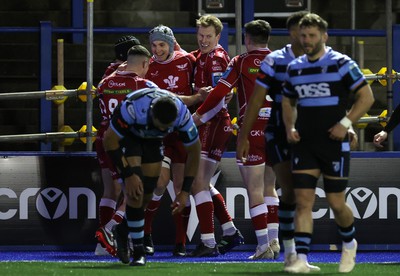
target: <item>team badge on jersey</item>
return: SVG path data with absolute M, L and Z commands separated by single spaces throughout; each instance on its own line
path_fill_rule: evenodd
M 128 104 L 127 107 L 127 111 L 131 118 L 134 120 L 136 119 L 136 113 L 132 104 Z
M 232 70 L 232 67 L 228 67 L 224 73 L 222 74 L 221 78 L 227 79 L 226 78 Z
M 359 68 L 356 64 L 352 63 L 354 64 L 351 64 L 349 70 L 350 76 L 351 76 L 353 80 L 357 80 L 361 78 L 362 74 Z
M 212 74 L 212 87 L 215 87 L 217 84 L 219 80 L 222 76 L 223 73 L 221 72 L 215 72 L 213 73 Z

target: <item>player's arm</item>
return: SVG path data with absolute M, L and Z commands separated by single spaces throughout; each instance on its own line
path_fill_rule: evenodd
M 185 105 L 189 107 L 197 104 L 202 102 L 206 99 L 211 87 L 204 87 L 199 89 L 198 93 L 189 96 L 185 95 L 178 95 L 178 96 L 185 104 Z
M 116 167 L 120 173 L 122 178 L 125 178 L 130 176 L 134 173 L 131 166 L 129 166 L 128 162 L 124 155 L 120 146 L 119 142 L 122 138 L 110 127 L 109 127 L 104 134 L 103 144 L 106 151 L 111 160 Z
M 360 88 L 357 92 L 355 96 L 355 102 L 346 116 L 352 123 L 356 123 L 364 114 L 368 112 L 374 102 L 374 98 L 373 93 L 369 85 L 364 85 L 364 86 Z
M 374 144 L 378 147 L 382 148 L 384 146 L 380 144 L 385 141 L 387 139 L 388 135 L 400 122 L 400 104 L 399 104 L 394 111 L 390 117 L 390 118 L 383 130 L 376 134 L 375 135 L 373 141 Z
M 194 179 L 197 174 L 200 161 L 200 157 L 201 147 L 199 138 L 199 134 L 196 126 L 187 107 L 180 102 L 182 104 L 180 110 L 179 115 L 179 123 L 177 128 L 180 139 L 183 143 L 187 152 L 187 157 L 185 167 L 184 178 L 182 186 L 181 191 L 177 196 L 175 200 L 171 205 L 173 214 L 181 212 L 184 208 L 189 196 Z
M 386 133 L 390 133 L 400 122 L 400 103 L 395 109 L 390 117 L 389 122 L 388 120 L 386 127 L 385 125 L 384 130 Z
M 128 201 L 131 198 L 135 200 L 139 198 L 143 193 L 142 172 L 141 168 L 140 163 L 136 162 L 135 158 L 130 157 L 130 160 L 128 161 L 124 154 L 120 145 L 120 140 L 124 137 L 123 133 L 129 132 L 128 131 L 129 124 L 122 118 L 120 111 L 121 106 L 118 106 L 115 110 L 109 127 L 104 134 L 104 138 L 103 142 L 104 148 L 114 165 L 118 170 L 121 177 L 124 181 L 125 185 L 125 192 L 128 197 Z M 128 162 L 134 160 L 135 162 L 132 163 Z
M 329 130 L 330 138 L 334 140 L 343 140 L 348 130 L 352 124 L 357 122 L 371 107 L 374 101 L 374 97 L 371 89 L 369 85 L 365 84 L 360 88 L 357 91 L 355 95 L 355 100 L 349 112 L 336 124 Z
M 221 109 L 224 105 L 225 102 L 224 97 L 228 94 L 230 93 L 231 89 L 222 82 L 219 82 L 215 88 L 211 89 L 208 95 L 205 100 L 200 107 L 196 110 L 195 117 L 199 118 L 202 124 L 206 122 L 210 119 L 221 110 Z M 198 125 L 197 121 L 195 125 Z
M 297 99 L 288 97 L 283 95 L 282 100 L 282 115 L 286 130 L 287 138 L 289 143 L 296 143 L 300 140 L 300 136 L 295 127 L 295 125 L 297 118 Z

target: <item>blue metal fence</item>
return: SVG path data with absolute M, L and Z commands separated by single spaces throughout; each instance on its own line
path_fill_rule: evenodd
M 52 47 L 52 39 L 54 34 L 65 33 L 73 34 L 73 38 L 76 43 L 81 43 L 83 37 L 86 33 L 87 29 L 80 27 L 62 28 L 64 27 L 52 27 L 51 22 L 45 21 L 41 21 L 39 27 L 0 27 L 0 33 L 39 33 L 40 37 L 40 90 L 46 90 L 51 89 L 52 85 L 51 81 Z M 328 34 L 331 36 L 365 37 L 386 37 L 386 30 L 364 30 L 331 29 Z M 41 101 L 40 122 L 40 129 L 43 133 L 51 131 L 51 103 L 44 99 Z M 140 34 L 145 34 L 149 32 L 150 28 L 114 28 L 93 28 L 93 34 L 100 34 L 131 33 Z M 224 22 L 224 28 L 221 37 L 220 43 L 226 49 L 228 49 L 228 40 L 230 35 L 235 35 L 236 31 L 235 28 L 231 28 Z M 393 25 L 393 49 L 400 49 L 400 25 Z M 174 33 L 179 34 L 196 34 L 196 28 L 173 28 Z M 400 127 L 394 130 L 394 150 L 400 150 Z M 400 56 L 395 54 L 395 50 L 393 50 L 393 68 L 396 72 L 400 70 Z M 286 29 L 274 29 L 271 34 L 273 36 L 285 36 L 289 34 Z M 393 107 L 397 106 L 400 102 L 400 93 L 393 93 Z M 398 81 L 393 86 L 393 91 L 399 91 Z M 41 150 L 49 150 L 50 145 L 43 144 Z M 77 19 L 74 26 L 80 26 L 79 19 Z

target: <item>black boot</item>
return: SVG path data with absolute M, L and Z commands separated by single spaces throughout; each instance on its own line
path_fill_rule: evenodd
M 146 255 L 145 250 L 143 245 L 141 246 L 134 246 L 133 257 L 133 259 L 131 263 L 130 262 L 130 266 L 145 266 L 146 264 Z

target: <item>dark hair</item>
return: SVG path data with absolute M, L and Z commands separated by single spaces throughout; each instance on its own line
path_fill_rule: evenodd
M 155 102 L 152 106 L 152 113 L 154 118 L 159 120 L 162 124 L 168 124 L 176 120 L 178 113 L 177 107 L 172 97 L 167 96 L 163 96 L 155 100 Z
M 270 34 L 272 29 L 270 25 L 267 21 L 263 20 L 254 20 L 249 22 L 244 25 L 245 29 L 246 36 L 250 36 L 251 40 L 256 44 L 266 44 L 268 43 Z
M 288 30 L 292 27 L 298 25 L 301 19 L 307 14 L 309 14 L 309 11 L 299 11 L 294 13 L 288 17 L 286 23 L 286 27 Z
M 311 13 L 307 14 L 300 20 L 299 25 L 301 27 L 318 27 L 318 29 L 322 32 L 326 32 L 328 28 L 328 23 L 322 18 L 318 15 L 314 13 Z
M 130 56 L 144 56 L 150 58 L 151 56 L 150 52 L 143 46 L 141 45 L 136 45 L 132 47 L 127 51 L 127 55 Z
M 122 36 L 114 45 L 115 54 L 115 58 L 120 60 L 125 61 L 127 60 L 127 53 L 129 49 L 133 46 L 138 45 L 140 45 L 140 42 L 136 37 L 129 35 L 125 36 Z

